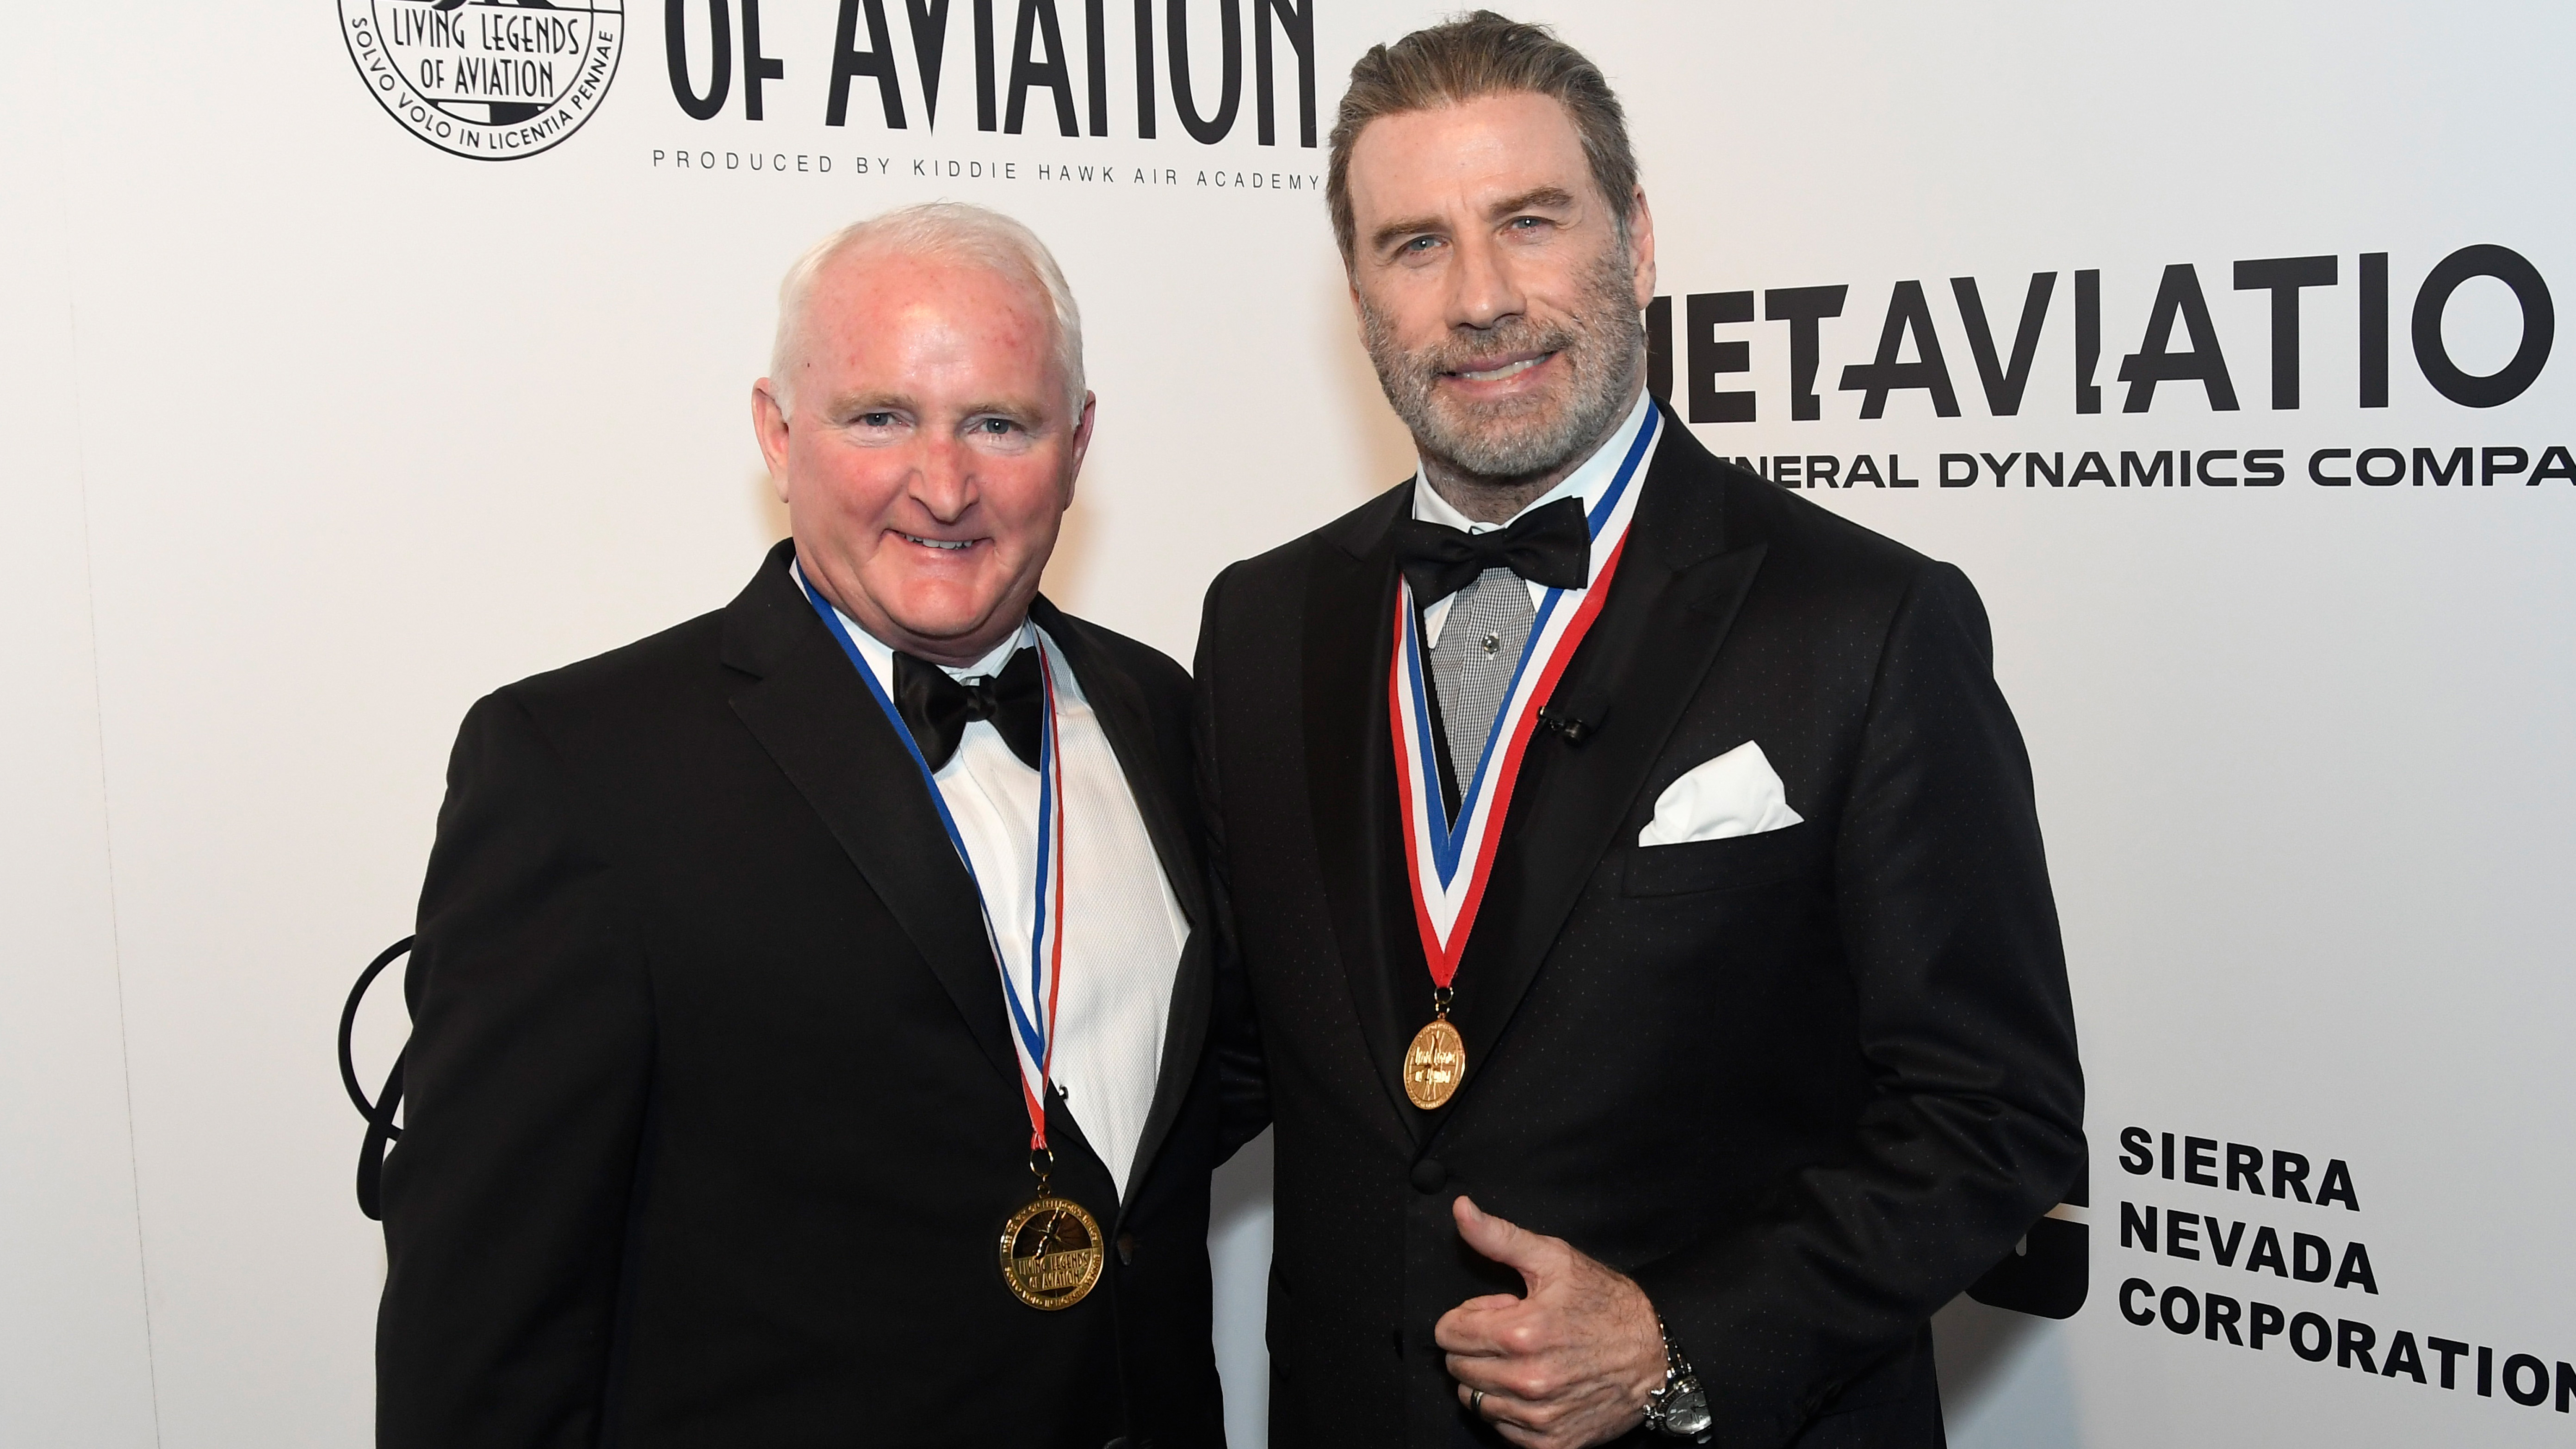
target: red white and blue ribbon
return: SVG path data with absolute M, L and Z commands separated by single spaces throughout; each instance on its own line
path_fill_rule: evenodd
M 1639 495 L 1638 473 L 1660 430 L 1660 414 L 1652 407 L 1610 483 L 1586 515 L 1592 538 L 1587 586 L 1580 590 L 1549 589 L 1537 604 L 1530 632 L 1481 756 L 1460 790 L 1460 808 L 1454 820 L 1448 815 L 1439 768 L 1441 744 L 1432 719 L 1427 657 L 1409 584 L 1399 582 L 1389 699 L 1400 803 L 1405 814 L 1407 867 L 1419 935 L 1435 987 L 1451 986 L 1485 893 L 1522 759 L 1543 707 L 1606 600 Z
M 891 698 L 858 649 L 836 611 L 809 582 L 800 579 L 810 602 L 853 666 L 920 773 L 924 785 L 959 860 L 976 886 L 987 937 L 1004 989 L 1031 1134 L 1031 1151 L 1047 1150 L 1046 1113 L 1060 997 L 1065 909 L 1063 798 L 1057 700 L 1050 646 L 1042 630 L 1029 629 L 1039 656 L 1045 707 L 1037 768 L 1039 783 L 1035 898 L 1025 987 L 1011 973 L 969 850 L 924 755 Z

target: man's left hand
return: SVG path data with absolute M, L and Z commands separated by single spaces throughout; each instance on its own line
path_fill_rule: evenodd
M 1666 1353 L 1656 1311 L 1636 1283 L 1556 1238 L 1537 1234 L 1483 1212 L 1462 1195 L 1452 1207 L 1462 1240 L 1482 1256 L 1520 1271 L 1527 1285 L 1527 1296 L 1494 1295 L 1470 1299 L 1443 1315 L 1434 1336 L 1459 1387 L 1459 1399 L 1495 1424 L 1507 1441 L 1534 1449 L 1581 1449 L 1613 1439 L 1639 1425 L 1649 1393 L 1664 1384 Z

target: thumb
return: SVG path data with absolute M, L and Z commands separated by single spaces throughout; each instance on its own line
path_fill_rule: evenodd
M 1533 1292 L 1552 1265 L 1547 1252 L 1554 1240 L 1524 1229 L 1503 1218 L 1484 1212 L 1463 1194 L 1453 1202 L 1453 1213 L 1462 1241 L 1481 1256 L 1519 1271 Z

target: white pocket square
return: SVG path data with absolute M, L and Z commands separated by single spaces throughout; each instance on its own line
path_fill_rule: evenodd
M 1756 741 L 1749 741 L 1695 767 L 1673 782 L 1658 799 L 1653 818 L 1637 839 L 1640 846 L 1669 845 L 1753 835 L 1802 823 L 1803 818 L 1786 804 L 1784 786 Z

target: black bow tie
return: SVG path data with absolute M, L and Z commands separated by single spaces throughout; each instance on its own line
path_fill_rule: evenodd
M 955 754 L 970 721 L 989 720 L 1015 755 L 1032 768 L 1037 768 L 1043 729 L 1044 698 L 1038 650 L 1025 646 L 1015 652 L 999 675 L 961 683 L 937 665 L 897 650 L 894 654 L 895 703 L 930 769 L 936 772 Z
M 1490 568 L 1507 568 L 1523 580 L 1554 588 L 1579 589 L 1589 584 L 1590 532 L 1582 501 L 1569 496 L 1534 510 L 1503 529 L 1477 534 L 1418 519 L 1401 522 L 1397 536 L 1398 562 L 1419 606 L 1426 606 L 1459 590 Z

